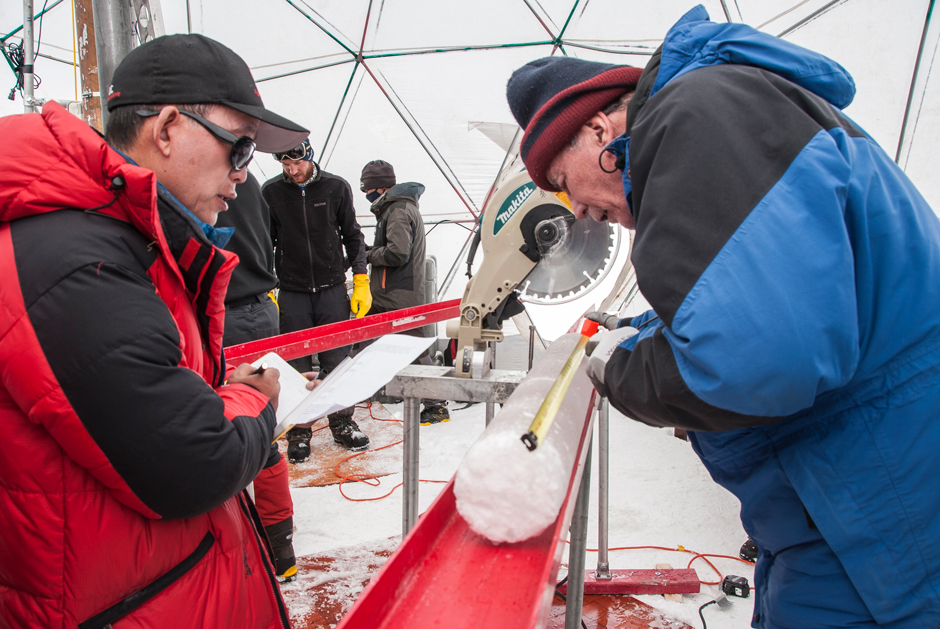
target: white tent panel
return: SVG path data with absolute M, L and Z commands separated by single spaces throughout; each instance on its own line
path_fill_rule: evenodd
M 373 15 L 366 46 L 372 50 L 387 51 L 422 49 L 441 49 L 470 46 L 504 46 L 545 40 L 549 37 L 523 1 L 511 2 L 504 0 L 440 0 L 432 2 L 406 2 L 387 0 L 373 2 Z
M 369 204 L 359 189 L 359 176 L 364 165 L 373 159 L 382 159 L 394 165 L 399 182 L 416 181 L 425 185 L 427 190 L 420 200 L 421 210 L 429 230 L 433 223 L 443 220 L 469 219 L 473 216 L 454 191 L 451 184 L 389 103 L 383 99 L 377 86 L 372 81 L 363 81 L 359 94 L 346 119 L 342 134 L 324 168 L 348 180 L 353 188 L 353 195 L 360 223 L 364 225 L 374 225 L 375 221 L 369 210 Z M 440 225 L 427 240 L 429 255 L 436 255 L 441 264 L 449 267 L 462 243 L 464 228 L 454 225 Z M 367 242 L 371 242 L 373 232 L 368 229 Z M 463 134 L 469 134 L 464 125 Z M 484 137 L 482 141 L 491 144 Z
M 337 111 L 341 104 L 344 91 L 349 81 L 353 65 L 349 64 L 320 70 L 315 73 L 304 73 L 268 82 L 259 83 L 258 88 L 266 105 L 279 114 L 304 126 L 311 130 L 310 139 L 318 160 Z M 255 159 L 269 160 L 266 154 Z
M 225 43 L 243 57 L 251 68 L 266 66 L 264 74 L 256 71 L 256 78 L 277 73 L 275 68 L 267 67 L 271 64 L 310 59 L 330 54 L 346 53 L 343 47 L 327 34 L 310 22 L 287 2 L 272 0 L 263 0 L 253 4 L 249 10 L 232 11 L 232 3 L 203 2 L 203 25 L 201 33 Z M 307 67 L 320 64 L 315 60 L 307 63 Z M 355 13 L 355 4 L 351 2 L 350 13 Z M 338 33 L 333 36 L 342 39 Z M 358 39 L 354 45 L 358 46 Z
M 719 0 L 703 0 L 699 2 L 684 0 L 661 0 L 654 2 L 643 0 L 591 0 L 577 4 L 563 39 L 578 44 L 596 45 L 614 49 L 628 43 L 650 48 L 650 53 L 659 46 L 669 28 L 690 9 L 700 3 L 707 9 L 712 20 L 718 22 L 726 21 Z M 549 10 L 557 24 L 563 25 L 574 4 L 569 0 L 556 0 L 543 6 L 552 5 Z M 572 54 L 571 46 L 566 52 Z M 611 63 L 619 63 L 612 59 Z
M 906 171 L 936 212 L 940 213 L 940 162 L 938 158 L 938 147 L 940 147 L 940 80 L 934 80 L 927 83 L 923 101 L 920 107 L 912 113 L 911 127 L 907 133 L 912 135 L 910 151 Z M 930 76 L 931 72 L 940 69 L 940 60 L 936 55 L 936 48 L 928 52 L 926 60 L 922 62 L 921 75 Z
M 443 167 L 453 171 L 459 179 L 461 188 L 467 192 L 476 213 L 480 209 L 505 153 L 479 133 L 470 133 L 469 121 L 513 122 L 505 97 L 506 80 L 511 71 L 531 58 L 532 48 L 504 50 L 480 50 L 404 58 L 371 60 L 367 64 L 387 88 L 393 101 L 399 101 L 401 110 L 406 116 L 415 118 L 413 125 L 417 134 L 425 137 L 430 149 L 443 159 Z
M 854 78 L 857 90 L 856 98 L 845 112 L 876 140 L 894 159 L 925 16 L 926 4 L 923 0 L 898 0 L 889 4 L 879 0 L 854 0 L 835 7 L 824 16 L 808 23 L 787 36 L 787 40 L 825 55 L 840 63 Z
M 802 19 L 824 9 L 829 5 L 835 5 L 829 0 L 794 0 L 783 2 L 768 2 L 764 0 L 725 0 L 729 10 L 738 9 L 741 19 L 732 19 L 732 21 L 741 21 L 773 35 L 779 35 L 785 30 Z M 713 14 L 712 19 L 718 19 L 717 15 Z

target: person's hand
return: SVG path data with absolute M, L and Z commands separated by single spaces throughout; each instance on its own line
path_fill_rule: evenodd
M 317 379 L 318 372 L 305 372 L 302 374 L 308 381 L 306 385 L 307 390 L 312 390 L 321 384 L 322 380 Z M 317 420 L 309 422 L 295 425 L 295 427 L 308 428 Z
M 301 373 L 308 381 L 306 385 L 307 390 L 312 390 L 321 384 L 322 380 L 317 380 L 318 372 L 311 372 L 313 371 Z
M 350 308 L 353 314 L 358 318 L 364 317 L 371 307 L 373 301 L 370 289 L 370 283 L 369 276 L 365 274 L 357 274 L 353 276 L 353 290 L 350 302 Z
M 279 376 L 279 371 L 274 368 L 268 368 L 259 374 L 253 365 L 246 363 L 239 365 L 228 379 L 229 384 L 241 383 L 250 386 L 269 398 L 272 405 L 275 411 L 277 410 L 280 389 Z
M 617 329 L 621 319 L 617 314 L 613 314 L 597 311 L 586 314 L 585 318 L 592 321 L 595 321 L 608 330 L 612 330 Z
M 586 352 L 588 356 L 586 364 L 586 371 L 588 376 L 598 393 L 604 397 L 608 397 L 609 392 L 605 382 L 605 369 L 612 354 L 623 341 L 637 334 L 638 330 L 628 327 L 607 331 L 601 331 L 591 337 L 586 346 Z

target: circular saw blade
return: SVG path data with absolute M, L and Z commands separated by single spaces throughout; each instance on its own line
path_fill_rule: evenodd
M 539 304 L 557 304 L 573 300 L 592 290 L 609 272 L 617 255 L 620 242 L 620 232 L 615 226 L 608 223 L 598 223 L 589 217 L 569 223 L 564 245 L 553 248 L 551 253 L 544 255 L 536 266 L 521 283 L 518 289 L 524 301 Z

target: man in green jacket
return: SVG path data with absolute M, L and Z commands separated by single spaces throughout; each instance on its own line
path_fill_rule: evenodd
M 425 295 L 425 229 L 418 202 L 425 189 L 424 185 L 414 182 L 398 184 L 392 165 L 382 160 L 374 160 L 365 165 L 361 175 L 360 188 L 372 205 L 370 209 L 377 219 L 374 244 L 366 253 L 367 262 L 371 265 L 370 282 L 373 298 L 371 314 L 377 314 L 425 304 L 431 296 Z M 421 424 L 426 425 L 450 421 L 449 413 L 444 400 L 423 400 L 424 408 L 421 413 Z M 427 327 L 403 332 L 415 336 L 427 336 Z M 426 354 L 418 360 L 424 364 L 432 364 L 431 358 Z

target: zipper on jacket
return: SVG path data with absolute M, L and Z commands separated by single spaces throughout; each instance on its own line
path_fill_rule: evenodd
M 305 227 L 305 237 L 308 249 L 311 289 L 315 290 L 317 285 L 315 279 L 312 249 L 312 245 L 310 237 L 310 230 L 306 210 L 305 188 L 301 188 L 302 196 L 302 209 Z

